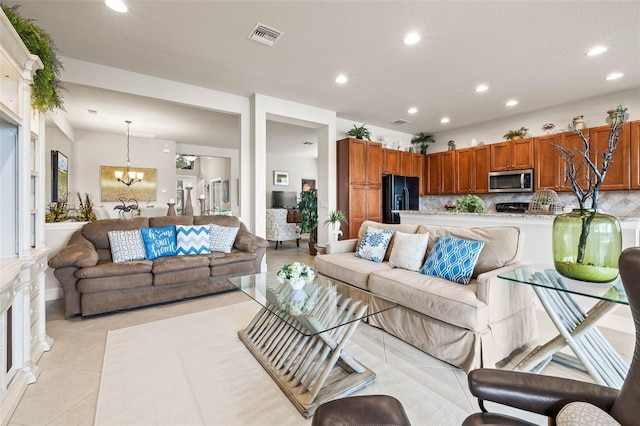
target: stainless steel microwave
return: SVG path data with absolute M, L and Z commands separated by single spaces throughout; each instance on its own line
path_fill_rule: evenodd
M 517 170 L 494 172 L 489 172 L 489 192 L 501 192 L 505 193 L 512 192 L 533 192 L 533 169 L 526 169 L 522 170 Z

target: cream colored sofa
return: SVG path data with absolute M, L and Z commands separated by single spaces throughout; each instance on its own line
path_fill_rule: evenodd
M 314 265 L 319 272 L 379 296 L 396 302 L 401 306 L 370 317 L 369 324 L 380 328 L 437 358 L 468 371 L 481 367 L 493 367 L 516 349 L 537 337 L 537 325 L 534 307 L 534 296 L 531 287 L 498 278 L 498 274 L 524 265 L 520 260 L 524 236 L 517 227 L 469 228 L 422 225 L 394 225 L 365 221 L 359 231 L 359 238 L 327 244 L 327 254 L 317 256 Z M 433 247 L 439 235 L 486 242 L 475 266 L 470 284 L 465 285 L 408 270 L 391 267 L 388 261 L 395 241 L 391 239 L 384 262 L 378 263 L 355 257 L 355 251 L 369 226 L 409 233 L 430 233 L 425 259 Z M 375 300 L 370 298 L 366 302 L 375 305 Z

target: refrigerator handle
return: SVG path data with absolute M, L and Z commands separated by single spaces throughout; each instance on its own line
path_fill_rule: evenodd
M 407 187 L 405 186 L 403 189 L 403 203 L 402 210 L 408 210 L 410 203 L 409 197 L 410 197 L 409 191 Z

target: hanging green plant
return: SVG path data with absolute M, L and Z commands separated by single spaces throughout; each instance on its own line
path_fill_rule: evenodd
M 45 67 L 36 71 L 31 87 L 31 99 L 32 107 L 38 111 L 45 112 L 58 108 L 63 109 L 63 101 L 62 92 L 64 88 L 59 76 L 63 67 L 57 55 L 58 50 L 52 38 L 43 30 L 34 24 L 33 20 L 21 16 L 18 12 L 19 5 L 10 7 L 0 3 L 0 6 L 7 17 L 31 54 L 37 55 Z

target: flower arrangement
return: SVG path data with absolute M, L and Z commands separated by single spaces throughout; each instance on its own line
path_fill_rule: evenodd
M 59 222 L 63 221 L 67 219 L 69 209 L 66 202 L 55 202 L 49 204 L 48 209 L 49 211 L 45 213 L 45 222 L 50 223 Z
M 79 207 L 77 211 L 77 219 L 80 221 L 86 221 L 90 222 L 98 220 L 93 210 L 93 203 L 89 194 L 85 194 L 85 198 L 84 203 L 80 192 L 77 192 L 77 196 L 79 203 Z
M 289 280 L 292 285 L 299 284 L 301 287 L 311 282 L 315 279 L 317 272 L 315 268 L 300 262 L 295 262 L 291 264 L 285 264 L 277 273 L 277 277 L 280 282 L 285 282 L 285 280 Z

